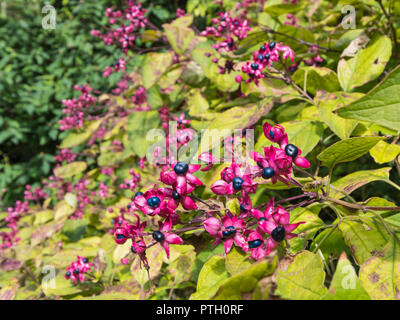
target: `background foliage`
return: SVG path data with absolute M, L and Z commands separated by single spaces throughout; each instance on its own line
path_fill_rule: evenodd
M 31 202 L 28 212 L 19 219 L 18 244 L 0 251 L 0 298 L 21 299 L 285 299 L 400 299 L 400 245 L 399 180 L 400 82 L 399 52 L 389 23 L 377 1 L 368 0 L 300 1 L 295 5 L 269 0 L 261 8 L 259 2 L 250 2 L 247 17 L 253 27 L 247 38 L 239 42 L 237 51 L 219 55 L 212 47 L 213 41 L 200 36 L 198 31 L 210 26 L 218 11 L 233 10 L 237 1 L 222 1 L 222 5 L 201 0 L 184 2 L 144 2 L 150 20 L 160 31 L 143 32 L 135 44 L 152 52 L 130 53 L 127 72 L 135 76 L 135 83 L 119 94 L 110 93 L 119 77 L 103 78 L 100 74 L 122 54 L 90 36 L 90 30 L 104 25 L 106 2 L 70 1 L 56 2 L 62 22 L 55 31 L 42 31 L 36 4 L 24 12 L 8 9 L 1 22 L 0 45 L 7 54 L 1 57 L 1 107 L 2 183 L 15 193 L 8 192 L 5 199 L 10 202 L 21 193 L 26 182 L 39 181 L 51 172 L 54 150 L 58 144 L 79 154 L 76 160 L 58 167 L 51 173 L 64 183 L 76 186 L 83 180 L 88 180 L 87 191 L 92 203 L 84 206 L 82 219 L 70 219 L 80 208 L 76 189 L 49 188 L 46 199 Z M 282 200 L 306 192 L 315 192 L 321 197 L 309 205 L 297 206 L 291 210 L 291 223 L 305 221 L 298 229 L 299 237 L 289 240 L 270 256 L 255 263 L 236 246 L 228 255 L 223 255 L 223 245 L 212 246 L 213 239 L 201 230 L 190 231 L 183 236 L 185 244 L 172 246 L 169 260 L 159 244 L 146 250 L 150 263 L 149 275 L 140 265 L 140 257 L 131 255 L 130 242 L 117 247 L 112 234 L 113 220 L 130 202 L 136 192 L 120 188 L 132 168 L 142 176 L 137 192 L 155 184 L 161 170 L 154 166 L 140 164 L 150 143 L 144 138 L 147 130 L 162 127 L 158 111 L 163 106 L 168 106 L 172 115 L 185 114 L 194 130 L 255 128 L 255 150 L 261 152 L 269 143 L 261 127 L 265 122 L 282 124 L 291 142 L 300 147 L 311 164 L 308 175 L 295 173 L 303 188 L 265 181 L 260 183 L 256 193 L 251 195 L 253 206 L 263 205 L 272 197 Z M 229 74 L 221 74 L 216 64 L 204 54 L 210 52 L 224 63 L 228 58 L 238 64 L 252 59 L 252 54 L 261 44 L 271 40 L 283 42 L 295 50 L 299 65 L 292 71 L 290 84 L 263 78 L 259 85 L 235 81 L 235 76 L 244 75 L 238 67 Z M 97 120 L 87 119 L 83 128 L 58 135 L 56 123 L 60 115 L 60 100 L 72 97 L 72 85 L 86 83 L 103 92 L 99 97 L 99 106 L 120 112 Z M 208 187 L 217 180 L 226 164 L 221 164 L 206 172 L 196 172 L 207 188 L 197 188 L 193 195 L 206 201 L 213 201 L 223 208 L 239 211 L 236 201 L 214 200 Z M 87 257 L 95 264 L 93 279 L 77 286 L 64 278 L 65 270 L 78 255 Z M 347 3 L 356 6 L 357 28 L 349 31 L 339 26 L 344 15 L 341 10 Z M 150 110 L 138 112 L 131 98 L 142 85 L 147 91 Z M 47 264 L 57 269 L 56 288 L 44 287 L 42 268 Z M 310 44 L 319 44 L 323 63 L 311 66 L 304 62 L 314 55 L 309 50 Z M 395 1 L 383 1 L 383 6 L 394 17 L 400 16 L 400 5 Z M 156 229 L 160 217 L 150 217 L 135 211 L 142 220 L 148 220 L 148 231 Z M 184 223 L 198 217 L 199 212 L 181 210 L 179 214 Z M 289 12 L 299 18 L 297 27 L 284 24 Z M 1 214 L 0 232 L 9 232 L 5 218 L 8 214 L 5 209 Z M 176 8 L 185 8 L 189 15 L 176 20 Z M 98 196 L 102 183 L 108 186 L 109 197 Z M 123 150 L 112 149 L 114 139 L 123 142 Z M 393 19 L 395 29 L 400 36 L 400 19 Z M 104 174 L 103 167 L 114 167 L 113 174 Z M 100 129 L 106 133 L 99 138 L 95 135 Z M 128 215 L 127 219 L 133 224 L 137 219 Z M 320 192 L 327 187 L 328 197 Z M 15 8 L 26 3 L 16 1 Z M 129 257 L 129 264 L 120 263 Z M 93 145 L 86 143 L 95 137 Z

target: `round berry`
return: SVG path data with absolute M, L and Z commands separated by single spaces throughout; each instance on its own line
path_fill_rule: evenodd
M 260 51 L 265 51 L 266 49 L 267 48 L 263 45 L 260 47 Z
M 287 155 L 293 158 L 296 158 L 299 152 L 299 150 L 296 146 L 292 144 L 288 144 L 287 146 L 286 144 L 285 151 L 286 155 Z
M 274 169 L 270 167 L 265 167 L 262 171 L 262 176 L 264 179 L 268 179 L 273 177 L 274 175 Z
M 275 42 L 271 42 L 269 45 L 269 49 L 272 50 L 275 48 L 276 43 Z
M 258 60 L 260 60 L 262 62 L 264 58 L 262 54 L 258 54 L 258 57 L 257 55 Z
M 257 63 L 253 63 L 252 62 L 251 67 L 253 70 L 257 70 L 259 66 Z
M 247 208 L 246 210 L 245 205 L 241 204 L 240 205 L 240 210 L 243 212 L 247 212 Z
M 131 252 L 135 254 L 136 254 L 136 251 L 134 247 L 132 245 L 131 250 Z
M 79 273 L 80 272 L 78 268 L 77 268 L 73 270 L 74 275 L 78 275 Z
M 140 196 L 144 194 L 143 193 L 139 191 L 139 192 L 136 193 L 134 197 Z
M 259 162 L 261 161 L 257 162 L 257 165 L 261 168 L 263 168 L 263 166 L 261 162 Z
M 268 53 L 264 55 L 264 58 L 267 60 L 271 59 L 270 58 L 270 53 L 269 55 Z
M 71 276 L 71 272 L 69 271 L 68 270 L 65 274 L 66 277 L 70 277 Z
M 189 167 L 188 166 L 187 164 L 182 162 L 178 162 L 175 166 L 174 169 L 175 173 L 179 175 L 183 175 L 187 172 Z
M 234 177 L 232 183 L 233 181 L 233 188 L 236 190 L 241 190 L 243 182 L 244 182 L 242 178 L 238 177 Z
M 89 261 L 89 259 L 88 258 L 84 258 L 83 261 L 83 263 L 88 263 Z
M 161 201 L 158 197 L 152 197 L 148 199 L 147 198 L 147 203 L 151 208 L 155 208 L 158 207 Z
M 165 238 L 164 234 L 160 231 L 154 231 L 152 235 L 152 236 L 155 241 L 160 242 L 164 240 Z
M 281 242 L 285 237 L 285 231 L 284 227 L 280 226 L 277 226 L 271 233 L 271 235 L 274 240 L 278 242 Z
M 259 222 L 266 221 L 268 221 L 268 219 L 264 217 L 262 217 L 258 219 Z
M 250 241 L 248 242 L 250 250 L 251 249 L 253 249 L 258 247 L 262 245 L 263 241 L 259 239 L 255 239 L 257 240 Z
M 174 190 L 172 194 L 172 198 L 175 200 L 179 200 L 181 197 L 181 196 L 178 192 Z

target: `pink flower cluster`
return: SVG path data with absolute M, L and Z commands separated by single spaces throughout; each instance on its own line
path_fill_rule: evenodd
M 42 199 L 45 199 L 48 195 L 47 193 L 43 191 L 43 190 L 40 186 L 36 187 L 33 191 L 30 185 L 26 185 L 25 188 L 24 195 L 24 199 L 27 200 L 38 201 Z
M 0 248 L 5 249 L 15 246 L 20 239 L 17 235 L 18 231 L 18 223 L 22 216 L 29 211 L 29 205 L 28 201 L 21 202 L 23 201 L 17 200 L 14 207 L 9 207 L 7 211 L 8 215 L 4 219 L 7 224 L 7 227 L 12 230 L 8 232 L 1 231 L 0 234 L 2 241 Z
M 228 51 L 233 51 L 237 49 L 236 42 L 247 37 L 247 32 L 252 29 L 248 26 L 248 20 L 242 20 L 238 18 L 234 18 L 230 16 L 230 12 L 223 13 L 219 11 L 218 16 L 220 17 L 212 19 L 213 27 L 208 27 L 200 33 L 203 36 L 209 37 L 222 38 L 222 41 L 212 46 L 219 52 L 223 50 Z
M 318 53 L 318 47 L 314 46 L 313 46 L 309 48 L 308 51 L 309 54 L 313 54 L 313 56 L 308 59 L 305 59 L 304 62 L 306 65 L 311 66 L 317 66 L 321 64 L 324 60 L 323 59 Z
M 129 169 L 129 174 L 132 176 L 131 179 L 126 179 L 125 178 L 124 183 L 120 184 L 120 189 L 129 189 L 132 191 L 134 191 L 138 186 L 139 181 L 140 183 L 141 178 L 140 173 L 136 173 L 133 169 Z
M 73 98 L 74 99 L 63 100 L 62 102 L 65 107 L 62 111 L 66 116 L 64 119 L 59 120 L 60 130 L 63 131 L 71 129 L 77 129 L 82 128 L 85 116 L 85 112 L 92 106 L 97 102 L 97 98 L 91 95 L 90 92 L 93 90 L 86 84 L 83 86 L 74 86 L 74 89 L 81 92 L 81 95 L 77 99 Z
M 76 159 L 77 155 L 77 154 L 72 153 L 70 149 L 62 149 L 59 153 L 55 158 L 56 161 L 62 163 L 60 162 L 67 161 L 65 162 L 70 163 L 72 162 Z
M 146 27 L 148 20 L 145 16 L 146 11 L 139 2 L 137 5 L 134 1 L 128 0 L 127 5 L 129 6 L 123 11 L 118 10 L 114 11 L 111 7 L 106 10 L 106 15 L 109 19 L 109 24 L 114 25 L 118 23 L 122 24 L 119 27 L 110 29 L 103 35 L 99 30 L 92 30 L 91 32 L 92 36 L 102 38 L 107 45 L 117 45 L 121 46 L 124 53 L 126 54 L 129 47 L 132 47 L 137 35 L 136 32 L 140 29 Z
M 77 256 L 77 260 L 75 261 L 66 269 L 67 271 L 64 276 L 66 280 L 72 280 L 75 285 L 77 285 L 78 281 L 82 283 L 85 281 L 85 275 L 91 270 L 94 265 L 93 263 L 90 263 L 88 258 L 84 257 Z
M 283 240 L 288 240 L 298 235 L 292 233 L 302 222 L 290 224 L 290 213 L 280 206 L 275 207 L 274 199 L 271 198 L 266 207 L 264 213 L 256 209 L 250 209 L 251 216 L 257 220 L 256 225 L 256 229 L 251 228 L 255 222 L 246 223 L 244 216 L 236 216 L 229 212 L 220 219 L 216 217 L 210 217 L 204 220 L 204 228 L 212 237 L 216 238 L 214 245 L 224 242 L 225 254 L 230 252 L 234 244 L 243 250 L 251 253 L 251 258 L 258 260 L 269 254 L 280 245 Z

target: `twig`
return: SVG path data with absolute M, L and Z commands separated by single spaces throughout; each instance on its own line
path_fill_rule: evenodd
M 399 51 L 397 40 L 397 35 L 396 30 L 391 19 L 382 2 L 382 0 L 376 0 L 381 8 L 389 23 L 393 40 L 396 52 L 398 55 Z
M 340 53 L 341 51 L 338 50 L 325 47 L 315 44 L 312 43 L 304 40 L 298 39 L 292 36 L 276 31 L 269 28 L 265 28 L 264 30 L 265 32 L 275 34 L 280 35 L 298 42 L 298 43 L 306 45 L 312 47 L 316 47 L 319 49 L 326 51 L 328 51 Z

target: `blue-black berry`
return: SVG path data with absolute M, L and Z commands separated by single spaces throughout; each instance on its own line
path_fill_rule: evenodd
M 268 179 L 273 177 L 274 175 L 274 169 L 270 167 L 265 167 L 262 172 L 262 176 L 264 179 Z
M 155 241 L 160 242 L 164 240 L 165 238 L 164 234 L 160 231 L 154 231 L 152 235 L 152 236 Z
M 175 166 L 174 169 L 175 173 L 179 175 L 183 175 L 187 172 L 189 167 L 188 164 L 182 162 L 178 162 Z
M 229 226 L 225 228 L 227 229 L 222 232 L 222 233 L 225 238 L 229 237 L 234 234 L 236 233 L 236 231 L 234 227 L 233 226 Z
M 257 70 L 259 66 L 257 63 L 253 63 L 252 62 L 251 67 L 253 70 Z
M 175 200 L 179 200 L 181 197 L 178 192 L 174 190 L 172 194 L 172 198 Z
M 287 146 L 286 144 L 285 151 L 286 155 L 287 155 L 293 158 L 293 159 L 296 158 L 299 152 L 299 150 L 296 146 L 292 144 L 288 144 Z
M 269 49 L 272 50 L 275 48 L 276 43 L 275 42 L 271 42 L 269 45 Z
M 257 240 L 250 241 L 248 242 L 250 250 L 251 249 L 253 249 L 258 247 L 262 245 L 263 241 L 259 239 L 255 239 Z
M 241 190 L 243 182 L 243 179 L 239 177 L 234 177 L 232 183 L 233 181 L 233 188 L 236 190 Z
M 285 231 L 284 227 L 280 226 L 278 226 L 272 231 L 271 235 L 274 240 L 278 242 L 281 242 L 285 237 Z
M 151 208 L 155 208 L 158 207 L 161 201 L 158 197 L 152 197 L 148 199 L 147 198 L 147 203 Z
M 143 195 L 143 193 L 139 191 L 139 193 L 138 191 L 135 195 L 135 197 Z
M 89 259 L 88 258 L 84 258 L 83 261 L 84 263 L 88 263 L 89 261 Z

